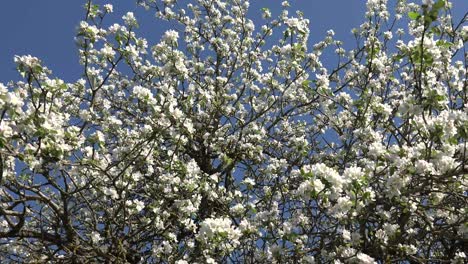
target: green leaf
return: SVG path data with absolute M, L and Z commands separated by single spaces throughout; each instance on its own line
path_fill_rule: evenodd
M 371 196 L 370 192 L 364 192 L 363 196 L 363 200 L 369 200 Z
M 424 61 L 424 65 L 428 66 L 432 66 L 433 62 L 434 61 L 432 55 L 431 57 L 430 53 L 425 53 L 423 56 Z
M 433 10 L 437 10 L 437 11 L 442 8 L 445 7 L 445 0 L 440 0 L 436 2 L 433 6 Z
M 368 48 L 368 53 L 370 58 L 373 59 L 375 58 L 380 50 L 380 46 L 379 48 L 376 44 L 375 46 L 373 45 L 372 47 Z
M 456 137 L 452 137 L 447 140 L 451 145 L 457 145 L 458 143 L 458 141 Z
M 293 48 L 294 52 L 299 53 L 303 51 L 303 47 L 302 44 L 298 43 L 294 45 L 293 44 Z
M 398 61 L 404 58 L 406 56 L 403 54 L 398 54 L 394 56 L 395 61 Z
M 352 183 L 353 187 L 358 190 L 359 188 L 360 190 L 360 184 L 357 180 L 353 180 Z
M 115 38 L 116 42 L 120 45 L 122 45 L 122 44 L 124 41 L 124 39 L 120 33 L 117 33 L 115 36 Z
M 36 73 L 42 73 L 43 69 L 41 65 L 35 65 L 33 69 L 33 72 Z
M 437 20 L 438 15 L 438 11 L 433 9 L 429 13 L 425 14 L 424 18 L 425 26 L 427 27 L 433 22 Z
M 454 45 L 453 43 L 442 40 L 438 40 L 436 43 L 437 46 L 442 47 L 449 48 Z
M 430 30 L 433 34 L 438 35 L 440 36 L 441 34 L 441 32 L 439 28 L 437 27 L 432 27 Z
M 409 18 L 413 20 L 415 20 L 419 18 L 420 16 L 420 14 L 416 12 L 409 12 L 408 15 Z

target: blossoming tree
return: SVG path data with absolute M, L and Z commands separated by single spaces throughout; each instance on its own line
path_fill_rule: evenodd
M 76 39 L 83 71 L 83 77 L 72 84 L 55 77 L 36 57 L 20 56 L 14 59 L 24 80 L 0 85 L 0 258 L 2 263 L 322 263 L 428 263 L 463 262 L 468 241 L 467 182 L 468 173 L 466 140 L 468 136 L 467 54 L 464 46 L 468 39 L 467 15 L 457 24 L 450 16 L 452 4 L 444 0 L 409 3 L 405 1 L 368 0 L 364 23 L 353 31 L 357 47 L 346 51 L 331 30 L 323 40 L 313 45 L 309 41 L 309 22 L 300 12 L 290 15 L 288 2 L 283 2 L 281 14 L 275 18 L 265 7 L 261 25 L 256 25 L 247 17 L 248 0 L 143 0 L 139 4 L 156 12 L 158 19 L 172 21 L 175 29 L 165 32 L 158 44 L 150 45 L 134 33 L 138 23 L 133 13 L 125 14 L 122 23 L 106 27 L 101 23 L 112 11 L 112 5 L 98 5 L 89 1 L 86 6 L 86 20 L 80 23 Z M 327 68 L 322 63 L 322 55 L 330 50 L 336 53 L 337 67 Z

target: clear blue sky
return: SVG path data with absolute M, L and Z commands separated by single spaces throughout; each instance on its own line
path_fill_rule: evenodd
M 76 27 L 84 15 L 83 5 L 86 0 L 5 0 L 0 4 L 0 30 L 1 34 L 0 49 L 0 82 L 6 82 L 10 80 L 19 80 L 19 76 L 16 72 L 12 56 L 30 54 L 40 58 L 49 69 L 53 70 L 54 75 L 67 81 L 74 81 L 79 78 L 82 71 L 78 63 L 77 50 L 73 39 Z M 311 41 L 315 43 L 322 38 L 328 29 L 334 29 L 337 34 L 337 38 L 346 41 L 352 40 L 350 30 L 364 22 L 365 0 L 290 0 L 293 11 L 297 9 L 302 10 L 311 22 Z M 150 45 L 154 44 L 160 37 L 165 28 L 153 18 L 153 13 L 145 11 L 132 0 L 113 1 L 115 13 L 107 19 L 114 21 L 119 20 L 122 15 L 128 11 L 134 11 L 142 26 L 140 33 L 148 38 Z M 263 7 L 269 7 L 275 16 L 280 8 L 281 0 L 251 0 L 251 11 L 259 10 Z M 468 9 L 468 0 L 454 0 L 455 17 L 460 18 Z M 390 4 L 396 0 L 389 0 Z M 104 3 L 102 0 L 97 3 Z

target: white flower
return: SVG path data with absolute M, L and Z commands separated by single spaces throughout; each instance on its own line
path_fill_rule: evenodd
M 137 210 L 137 212 L 141 212 L 143 210 L 145 206 L 144 202 L 137 199 L 133 199 L 135 200 L 128 200 L 126 201 L 126 205 Z
M 242 213 L 245 209 L 243 205 L 239 203 L 240 204 L 237 204 L 230 209 L 230 211 L 236 214 L 238 214 Z
M 388 238 L 388 237 L 385 232 L 384 230 L 380 229 L 378 230 L 377 230 L 375 234 L 376 238 L 380 240 L 385 244 L 387 242 Z
M 239 227 L 239 229 L 243 232 L 248 232 L 254 230 L 255 228 L 248 220 L 244 219 L 240 222 Z
M 195 176 L 195 175 L 200 173 L 200 169 L 196 161 L 192 159 L 192 160 L 189 161 L 186 166 L 187 174 L 191 176 L 191 177 Z
M 315 260 L 313 256 L 304 256 L 303 259 L 302 259 L 304 263 L 313 264 L 315 264 Z
M 333 169 L 328 167 L 324 164 L 322 163 L 318 163 L 320 164 L 315 164 L 310 167 L 310 170 L 312 173 L 322 177 L 326 180 L 331 183 L 333 187 L 340 190 L 344 182 L 344 179 Z
M 111 58 L 115 55 L 115 51 L 113 50 L 111 46 L 106 44 L 107 45 L 103 45 L 105 46 L 100 50 L 101 54 L 105 57 Z
M 12 92 L 8 93 L 7 93 L 5 102 L 13 106 L 19 106 L 23 104 L 23 102 L 21 98 L 19 96 Z
M 153 98 L 153 96 L 150 90 L 144 87 L 140 86 L 135 86 L 133 89 L 133 93 L 137 98 L 142 100 L 149 99 Z
M 360 179 L 363 175 L 363 172 L 361 168 L 360 167 L 352 166 L 354 167 L 350 167 L 346 168 L 343 174 L 344 177 L 348 180 L 356 179 Z
M 103 6 L 105 11 L 108 13 L 112 13 L 113 11 L 113 5 L 111 4 L 106 4 Z
M 433 5 L 434 1 L 435 0 L 422 0 L 423 5 L 425 5 L 429 6 L 429 7 Z
M 85 36 L 90 39 L 94 39 L 97 38 L 100 32 L 100 31 L 97 27 L 93 25 L 89 25 L 86 21 L 81 21 L 78 28 L 78 31 Z
M 253 187 L 255 184 L 255 180 L 251 178 L 245 178 L 243 181 L 244 184 L 248 186 Z
M 188 73 L 188 70 L 185 65 L 183 58 L 180 57 L 179 56 L 175 62 L 175 67 L 180 73 L 184 75 Z
M 100 239 L 101 241 L 102 239 L 99 233 L 95 231 L 91 232 L 91 233 L 90 237 L 93 243 L 95 244 L 99 243 Z
M 342 236 L 345 241 L 350 241 L 351 239 L 351 235 L 350 231 L 349 231 L 345 229 L 343 229 L 342 232 Z
M 26 55 L 24 56 L 15 56 L 14 59 L 15 63 L 19 65 L 17 66 L 22 66 L 26 67 L 33 68 L 40 65 L 40 60 L 37 58 L 30 55 Z M 87 26 L 87 24 L 85 21 L 84 24 L 85 22 Z
M 113 199 L 117 199 L 119 197 L 117 191 L 113 188 L 105 188 L 104 190 L 104 194 L 111 197 Z
M 455 254 L 455 258 L 450 262 L 453 264 L 465 263 L 463 262 L 465 261 L 467 257 L 465 253 L 463 252 L 458 252 Z
M 271 17 L 271 13 L 269 9 L 265 8 L 266 9 L 263 9 L 262 17 L 265 19 L 267 19 Z
M 174 118 L 180 120 L 182 117 L 183 116 L 183 112 L 178 108 L 174 108 L 174 106 L 172 105 L 169 106 L 169 111 Z
M 138 24 L 133 12 L 129 12 L 125 14 L 122 18 L 123 19 L 125 24 L 128 26 L 137 26 Z
M 188 120 L 186 120 L 183 125 L 184 125 L 184 126 L 190 134 L 193 134 L 195 131 L 194 127 L 192 122 Z
M 373 158 L 377 158 L 381 155 L 385 153 L 386 150 L 384 145 L 383 145 L 379 142 L 373 142 L 373 143 L 369 145 L 368 152 L 369 156 Z
M 177 31 L 173 30 L 169 30 L 165 32 L 163 36 L 163 41 L 165 41 L 167 43 L 174 43 L 178 41 L 179 35 Z
M 358 253 L 356 257 L 359 261 L 359 263 L 364 264 L 371 264 L 376 263 L 374 259 L 371 257 L 363 253 Z
M 126 28 L 120 25 L 115 23 L 116 24 L 114 24 L 110 26 L 109 25 L 108 32 L 114 34 L 121 30 L 123 30 L 123 28 Z
M 356 253 L 356 249 L 352 248 L 346 248 L 341 252 L 341 256 L 345 258 L 349 258 L 355 255 Z
M 388 40 L 392 39 L 393 37 L 393 35 L 391 31 L 388 31 L 384 32 L 384 38 Z
M 0 83 L 0 95 L 6 94 L 8 91 L 7 87 L 2 83 Z
M 449 156 L 443 155 L 441 155 L 434 161 L 434 165 L 435 163 L 437 169 L 442 173 L 448 172 L 449 171 L 456 167 L 455 160 L 455 159 Z
M 397 246 L 407 254 L 412 255 L 413 255 L 417 253 L 417 249 L 414 245 L 400 244 Z
M 228 218 L 206 218 L 200 225 L 200 229 L 198 235 L 198 239 L 203 242 L 208 243 L 213 240 L 218 240 L 229 241 L 230 244 L 237 244 L 238 242 L 237 240 L 240 236 L 240 231 L 232 226 L 232 221 Z
M 145 206 L 144 202 L 139 200 L 134 200 L 134 203 L 137 210 L 139 212 L 143 210 Z
M 207 257 L 205 261 L 205 263 L 210 264 L 216 264 L 216 263 L 215 259 L 211 258 L 212 257 Z
M 329 87 L 329 79 L 327 74 L 318 74 L 316 75 L 317 83 L 317 87 L 324 88 L 328 89 Z
M 398 228 L 398 225 L 394 224 L 391 224 L 385 223 L 383 227 L 383 230 L 384 228 L 386 234 L 390 236 L 391 236 L 395 233 Z
M 323 190 L 325 186 L 320 179 L 314 179 L 313 182 L 313 186 L 315 191 L 319 192 Z
M 433 164 L 430 163 L 424 160 L 419 160 L 415 162 L 415 168 L 417 173 L 421 174 L 428 173 L 432 173 L 434 170 Z
M 349 197 L 345 196 L 346 197 L 340 197 L 337 199 L 337 203 L 331 208 L 331 211 L 334 216 L 339 219 L 343 218 L 350 210 L 352 208 L 353 204 Z
M 1 122 L 3 123 L 0 123 L 0 135 L 1 135 L 6 138 L 8 138 L 12 136 L 13 135 L 13 131 L 11 127 L 11 126 L 5 124 L 5 122 Z
M 288 18 L 285 22 L 285 24 L 289 26 L 290 28 L 295 29 L 298 31 L 302 33 L 305 33 L 308 29 L 307 27 L 308 21 L 307 19 L 301 20 L 303 19 L 293 18 Z

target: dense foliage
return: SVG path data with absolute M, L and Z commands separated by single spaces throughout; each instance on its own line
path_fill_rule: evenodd
M 247 15 L 248 0 L 143 0 L 139 4 L 156 13 L 157 19 L 172 21 L 173 29 L 165 32 L 158 44 L 150 45 L 134 33 L 139 24 L 133 13 L 126 13 L 121 24 L 107 25 L 101 21 L 112 18 L 112 5 L 86 4 L 86 20 L 79 24 L 76 40 L 83 69 L 83 77 L 72 84 L 55 77 L 35 56 L 19 56 L 14 59 L 24 80 L 0 85 L 0 258 L 2 263 L 295 263 L 436 263 L 463 262 L 468 241 L 467 202 L 468 158 L 466 140 L 468 136 L 467 54 L 465 49 L 468 36 L 467 15 L 458 24 L 450 17 L 451 3 L 445 0 L 410 3 L 406 1 L 368 0 L 364 23 L 353 31 L 356 40 L 355 49 L 346 51 L 330 30 L 322 42 L 309 44 L 309 21 L 299 12 L 291 14 L 288 2 L 283 2 L 277 17 L 267 8 L 262 9 L 263 16 L 256 25 Z M 327 52 L 335 53 L 336 67 L 325 67 L 322 59 Z

